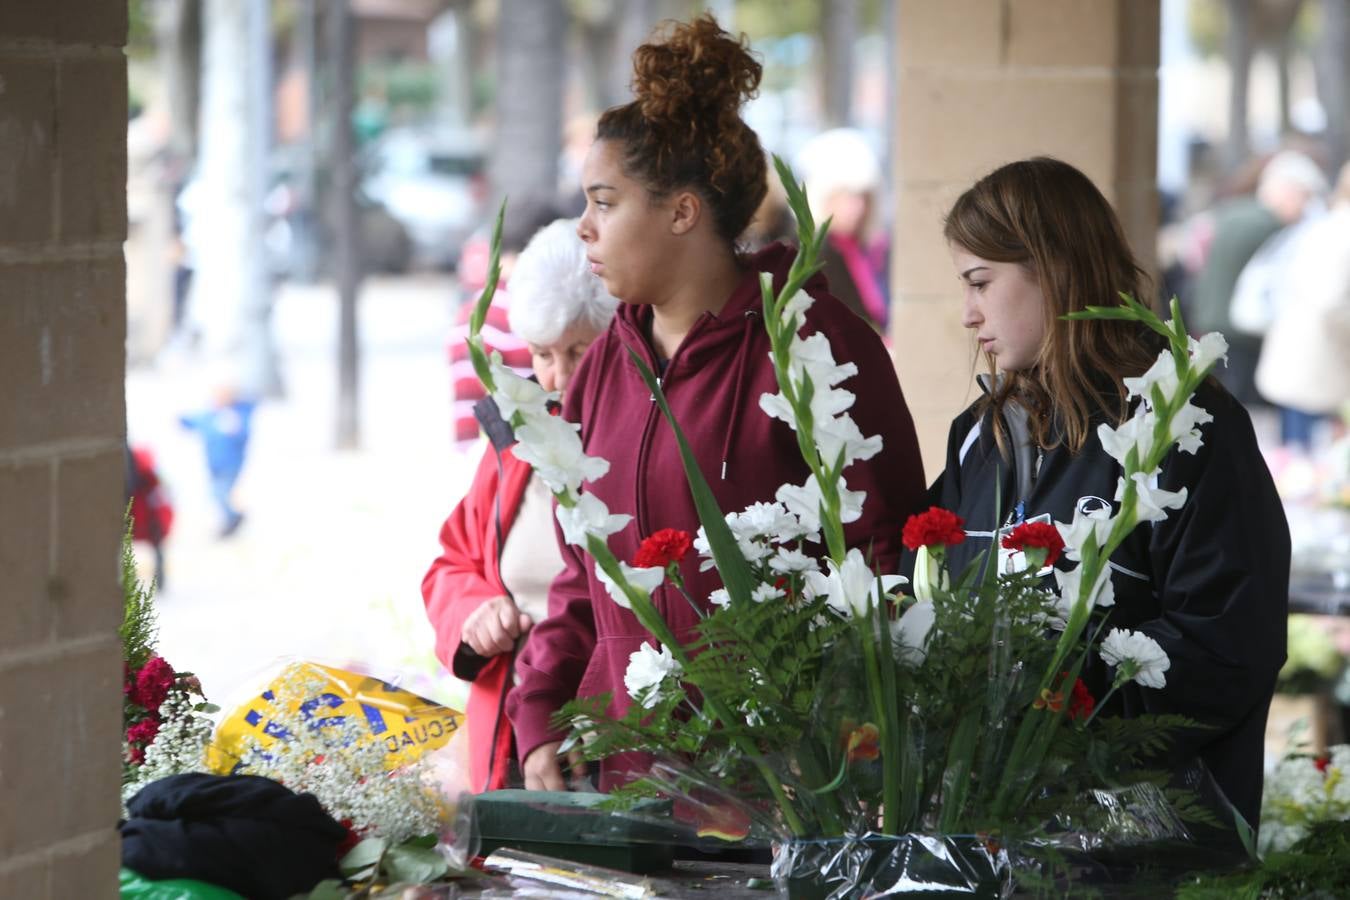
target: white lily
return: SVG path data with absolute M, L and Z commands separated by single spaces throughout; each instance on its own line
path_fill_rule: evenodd
M 806 573 L 806 593 L 812 598 L 824 596 L 828 604 L 839 613 L 845 615 L 865 615 L 867 611 L 880 605 L 883 592 L 888 593 L 894 588 L 908 582 L 902 575 L 876 575 L 868 565 L 859 549 L 853 548 L 847 552 L 842 567 L 831 560 L 827 560 L 829 575 L 814 571 Z
M 893 634 L 901 646 L 902 653 L 901 660 L 914 665 L 921 665 L 926 657 L 926 647 L 935 622 L 935 606 L 928 602 L 918 602 L 905 610 L 893 627 Z
M 865 438 L 851 416 L 843 414 L 836 417 L 824 420 L 814 420 L 813 440 L 819 450 L 823 463 L 834 466 L 842 451 L 844 469 L 856 461 L 869 459 L 881 451 L 883 443 L 881 435 L 873 435 Z
M 1136 449 L 1141 459 L 1151 446 L 1157 417 L 1141 405 L 1135 414 L 1114 428 L 1106 423 L 1099 424 L 1097 431 L 1098 438 L 1105 452 L 1124 466 L 1131 449 Z
M 1188 401 L 1177 412 L 1169 427 L 1169 433 L 1172 439 L 1177 441 L 1181 451 L 1195 454 L 1204 442 L 1198 426 L 1211 422 L 1214 417 L 1205 410 Z
M 658 567 L 635 568 L 622 561 L 617 561 L 622 575 L 629 585 L 648 595 L 661 585 L 665 578 L 665 569 Z M 619 585 L 612 581 L 602 567 L 597 562 L 595 569 L 596 577 L 604 586 L 611 599 L 620 607 L 631 610 L 632 606 L 627 595 Z
M 586 546 L 588 535 L 593 535 L 602 539 L 623 529 L 633 517 L 626 514 L 610 514 L 606 505 L 591 493 L 582 493 L 577 497 L 575 505 L 569 508 L 559 504 L 556 509 L 556 516 L 561 527 L 565 542 L 573 545 Z
M 624 678 L 625 687 L 632 698 L 641 702 L 643 706 L 650 709 L 656 706 L 661 698 L 660 686 L 668 677 L 681 675 L 682 667 L 673 657 L 669 648 L 662 645 L 659 651 L 648 642 L 644 642 L 638 650 L 632 653 Z
M 1053 574 L 1060 591 L 1056 599 L 1056 611 L 1049 623 L 1055 630 L 1063 630 L 1079 600 L 1082 577 L 1082 566 L 1077 566 L 1069 570 L 1054 569 Z M 1098 576 L 1097 581 L 1086 600 L 1088 613 L 1096 607 L 1109 607 L 1115 604 L 1114 590 L 1110 566 L 1104 566 Z
M 781 485 L 774 497 L 786 506 L 788 510 L 798 517 L 803 528 L 809 532 L 818 532 L 821 526 L 820 515 L 822 496 L 816 478 L 812 474 L 802 486 L 790 485 Z M 865 492 L 848 491 L 842 477 L 838 481 L 840 500 L 840 521 L 845 524 L 857 520 L 861 515 Z
M 1155 385 L 1159 388 L 1166 402 L 1171 403 L 1180 387 L 1176 363 L 1169 348 L 1160 352 L 1156 360 L 1148 370 L 1139 377 L 1129 377 L 1122 379 L 1130 397 L 1142 397 L 1148 404 L 1152 404 L 1152 390 Z
M 936 590 L 946 588 L 946 578 L 945 573 L 937 558 L 930 552 L 928 544 L 924 544 L 917 550 L 912 588 L 914 597 L 921 602 L 932 602 Z

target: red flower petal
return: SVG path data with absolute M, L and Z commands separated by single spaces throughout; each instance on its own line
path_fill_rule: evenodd
M 925 512 L 911 516 L 904 525 L 902 533 L 902 540 L 906 548 L 916 551 L 919 547 L 937 545 L 948 546 L 961 543 L 965 540 L 964 520 L 949 510 L 934 506 Z

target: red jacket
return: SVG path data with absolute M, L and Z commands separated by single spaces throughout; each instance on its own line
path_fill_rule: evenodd
M 750 271 L 717 316 L 706 312 L 695 324 L 662 375 L 663 389 L 723 512 L 738 511 L 757 501 L 771 501 L 780 484 L 802 484 L 809 474 L 790 426 L 766 415 L 758 406 L 761 394 L 777 392 L 756 271 Z M 655 360 L 644 334 L 651 307 L 622 305 L 609 329 L 593 344 L 569 384 L 563 416 L 580 423 L 587 452 L 611 461 L 609 473 L 588 487 L 615 513 L 632 513 L 634 521 L 610 538 L 609 545 L 618 558 L 631 561 L 642 537 L 667 527 L 695 532 L 699 525 L 674 438 L 626 351 L 631 347 L 655 371 Z M 651 638 L 631 612 L 616 605 L 593 574 L 593 560 L 573 546 L 562 546 L 565 567 L 550 589 L 548 618 L 533 629 L 517 662 L 518 681 L 507 702 L 521 760 L 538 745 L 563 736 L 549 725 L 550 715 L 572 697 L 611 693 L 610 715 L 621 716 L 630 702 L 622 681 L 632 652 Z M 881 434 L 885 446 L 880 454 L 845 471 L 850 489 L 867 491 L 863 516 L 845 529 L 849 545 L 871 550 L 884 571 L 896 571 L 902 521 L 924 503 L 925 486 L 916 435 L 889 356 L 873 328 L 827 293 L 823 277 L 808 285 L 816 301 L 807 317 L 809 327 L 828 334 L 837 360 L 857 362 L 860 374 L 841 385 L 858 395 L 851 413 L 864 435 Z M 697 616 L 679 593 L 662 586 L 652 599 L 681 640 L 691 640 Z M 701 573 L 693 553 L 683 564 L 682 575 L 692 597 L 701 602 L 721 583 L 715 571 Z M 775 243 L 752 258 L 752 268 L 772 272 L 780 284 L 792 260 L 794 250 Z M 627 767 L 641 767 L 639 759 L 613 759 L 603 767 L 606 787 Z
M 471 785 L 478 791 L 505 787 L 511 742 L 511 727 L 502 709 L 502 695 L 513 654 L 498 654 L 475 672 L 482 659 L 460 642 L 464 620 L 484 601 L 506 593 L 499 576 L 500 548 L 497 541 L 495 502 L 500 501 L 501 531 L 504 540 L 514 523 L 532 469 L 516 458 L 509 448 L 501 453 L 502 477 L 500 484 L 495 453 L 489 446 L 467 494 L 444 523 L 439 537 L 443 550 L 424 578 L 422 588 L 427 613 L 436 635 L 436 654 L 449 671 L 471 683 L 466 715 L 470 746 Z

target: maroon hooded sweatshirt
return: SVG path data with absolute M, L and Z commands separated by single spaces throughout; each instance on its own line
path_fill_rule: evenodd
M 780 484 L 803 484 L 809 474 L 790 426 L 761 411 L 759 397 L 777 392 L 757 273 L 771 271 L 780 289 L 796 250 L 776 243 L 752 257 L 746 274 L 719 314 L 703 313 L 660 375 L 665 395 L 723 512 L 739 511 L 757 501 L 772 501 Z M 700 525 L 674 436 L 627 352 L 632 349 L 657 373 L 657 360 L 645 336 L 653 314 L 649 305 L 622 305 L 608 330 L 592 345 L 570 382 L 563 415 L 580 424 L 585 452 L 611 462 L 609 473 L 585 487 L 616 513 L 630 513 L 634 520 L 608 540 L 617 558 L 631 563 L 642 539 L 665 527 L 695 532 Z M 630 611 L 615 604 L 594 574 L 593 557 L 561 541 L 565 567 L 550 589 L 548 618 L 535 625 L 517 662 L 518 682 L 506 701 L 521 760 L 540 744 L 561 739 L 566 733 L 551 727 L 550 717 L 569 699 L 611 693 L 610 716 L 621 717 L 631 702 L 623 683 L 630 655 L 645 642 L 657 643 Z M 864 435 L 882 435 L 882 452 L 845 470 L 847 486 L 867 493 L 861 518 L 845 527 L 847 544 L 870 552 L 884 573 L 897 570 L 901 524 L 925 502 L 925 484 L 915 431 L 890 358 L 875 330 L 828 293 L 824 278 L 817 276 L 806 287 L 816 301 L 807 314 L 807 330 L 826 333 L 838 362 L 856 362 L 859 374 L 840 384 L 858 397 L 850 413 Z M 677 591 L 665 584 L 653 594 L 653 601 L 682 642 L 693 640 L 697 616 Z M 680 567 L 689 594 L 706 609 L 709 592 L 722 586 L 716 571 L 701 572 L 694 553 Z M 639 754 L 607 759 L 602 768 L 604 789 L 647 767 Z

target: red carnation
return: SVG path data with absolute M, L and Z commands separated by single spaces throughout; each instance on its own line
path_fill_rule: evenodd
M 634 566 L 640 568 L 664 568 L 681 560 L 692 548 L 692 537 L 687 531 L 666 528 L 658 531 L 646 538 L 639 547 L 633 561 Z
M 1057 527 L 1047 522 L 1026 522 L 1014 528 L 1002 541 L 1002 548 L 1025 552 L 1029 548 L 1043 548 L 1046 552 L 1046 557 L 1042 565 L 1053 565 L 1065 547 Z
M 135 687 L 131 695 L 132 701 L 152 712 L 157 712 L 175 681 L 175 673 L 169 664 L 161 657 L 156 655 L 151 657 L 137 673 Z
M 145 748 L 155 740 L 161 723 L 157 717 L 153 716 L 135 722 L 126 729 L 126 738 L 128 745 L 128 755 L 131 762 L 139 764 L 144 762 Z
M 1091 716 L 1095 707 L 1095 701 L 1082 679 L 1078 678 L 1075 682 L 1072 691 L 1072 695 L 1067 712 L 1068 718 L 1072 721 L 1084 720 Z
M 964 520 L 949 510 L 934 506 L 926 512 L 912 515 L 903 527 L 902 538 L 905 548 L 917 551 L 919 547 L 937 545 L 949 546 L 961 543 L 965 540 Z
M 1314 765 L 1319 772 L 1325 774 L 1330 764 L 1330 756 L 1322 756 L 1314 759 Z

